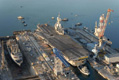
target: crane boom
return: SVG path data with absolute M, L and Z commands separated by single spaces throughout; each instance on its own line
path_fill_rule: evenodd
M 107 15 L 105 20 L 104 18 L 104 26 L 102 28 L 100 33 L 99 34 L 99 39 L 104 36 L 104 34 L 107 24 L 108 18 L 109 20 L 110 12 L 113 12 L 113 10 L 109 9 L 107 11 Z

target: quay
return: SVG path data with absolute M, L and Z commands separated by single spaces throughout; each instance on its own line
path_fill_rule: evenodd
M 25 32 L 31 32 L 31 30 L 23 30 L 19 31 L 15 31 L 14 30 L 13 35 L 21 34 Z

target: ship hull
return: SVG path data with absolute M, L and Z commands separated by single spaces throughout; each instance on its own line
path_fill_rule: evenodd
M 15 59 L 14 57 L 16 56 L 12 55 L 12 54 L 9 47 L 7 46 L 8 51 L 10 56 L 15 63 L 19 66 L 21 66 L 21 65 L 23 62 L 23 60 L 22 60 L 18 63 Z
M 89 74 L 91 73 L 82 71 L 80 66 L 77 67 L 79 71 L 83 74 L 87 76 L 91 75 Z
M 35 33 L 36 36 L 41 38 L 46 40 L 44 41 L 53 48 L 56 48 L 62 52 L 62 56 L 63 56 L 65 60 L 73 66 L 78 66 L 84 64 L 85 61 L 81 61 L 83 60 L 79 58 L 82 58 L 83 56 L 84 60 L 87 58 L 87 57 L 89 53 L 86 49 L 83 48 L 82 45 L 77 44 L 73 39 L 72 41 L 72 38 L 68 35 L 62 35 L 57 33 L 57 29 L 55 30 L 56 29 L 52 27 L 48 25 L 49 26 L 45 25 L 37 25 L 37 29 Z M 85 56 L 86 58 L 84 58 Z M 82 62 L 84 63 L 81 63 Z
M 72 60 L 71 61 L 68 57 L 64 56 L 63 56 L 65 60 L 73 66 L 79 66 L 85 64 L 86 61 L 84 59 L 84 62 L 83 62 L 79 60 L 80 61 L 76 60 L 78 61 Z

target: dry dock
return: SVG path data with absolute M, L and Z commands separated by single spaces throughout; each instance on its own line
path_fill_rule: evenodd
M 1 37 L 0 39 L 3 40 L 4 40 L 4 46 L 0 40 L 0 44 L 1 42 L 0 51 L 0 61 L 1 59 L 0 66 L 2 63 L 4 57 L 4 69 L 0 69 L 0 80 L 69 80 L 67 79 L 76 80 L 80 80 L 76 75 L 69 67 L 67 68 L 64 67 L 62 72 L 64 73 L 56 75 L 54 71 L 54 69 L 55 63 L 54 65 L 55 59 L 55 54 L 51 53 L 54 52 L 51 50 L 53 50 L 51 46 L 46 44 L 46 41 L 40 37 L 36 36 L 36 33 L 34 32 L 29 31 L 25 30 L 26 31 L 17 31 L 13 33 L 14 36 Z M 11 58 L 7 49 L 6 43 L 7 41 L 8 40 L 13 38 L 16 39 L 17 43 L 19 46 L 20 50 L 23 55 L 23 62 L 21 66 L 20 67 L 14 63 L 14 62 Z M 3 59 L 2 56 L 4 53 L 4 55 Z M 47 54 L 47 58 L 46 56 Z M 62 64 L 63 66 L 63 63 Z
M 2 41 L 0 41 L 0 80 L 13 80 L 10 69 L 8 68 L 7 64 L 8 64 L 5 57 L 4 52 L 4 42 Z
M 79 80 L 79 78 L 71 71 L 70 77 L 66 78 L 68 77 L 63 77 L 63 76 L 61 77 L 60 73 L 57 77 L 54 73 L 54 65 L 55 67 L 54 61 L 54 57 L 52 53 L 51 55 L 52 49 L 52 48 L 46 44 L 42 38 L 35 36 L 35 34 L 31 32 L 27 33 L 27 32 L 22 33 L 24 34 L 16 35 L 16 38 L 19 43 L 21 49 L 24 53 L 24 55 L 25 55 L 29 65 L 31 66 L 30 69 L 31 70 L 30 73 L 31 71 L 33 76 L 34 75 L 39 76 L 40 79 L 47 80 L 67 80 L 68 78 L 71 79 Z M 45 57 L 44 58 L 44 53 L 45 55 L 46 56 L 47 54 L 47 57 Z
M 3 61 L 4 65 L 5 66 L 0 69 L 0 80 L 33 80 L 37 79 L 37 80 L 40 78 L 37 76 L 35 76 L 31 74 L 29 66 L 27 61 L 26 58 L 23 57 L 23 62 L 21 66 L 19 68 L 19 66 L 15 64 L 10 55 L 10 54 L 7 49 L 6 42 L 8 40 L 14 38 L 15 40 L 15 36 L 9 36 L 5 37 L 0 37 L 0 39 L 3 41 L 0 41 L 1 45 L 2 44 L 0 48 L 0 62 L 1 60 L 0 65 L 1 68 L 1 62 Z
M 49 75 L 52 74 L 52 68 L 48 66 L 48 64 L 44 59 L 41 54 L 41 50 L 40 52 L 39 49 L 36 48 L 41 47 L 37 45 L 39 44 L 35 44 L 37 43 L 33 41 L 35 41 L 33 37 L 28 35 L 18 35 L 17 38 L 18 41 L 22 51 L 23 51 L 25 56 L 27 56 L 25 58 L 27 59 L 28 63 L 28 65 L 32 66 L 30 67 L 30 71 L 32 74 L 33 75 L 39 76 L 39 79 L 48 80 L 55 80 L 55 78 L 53 75 Z M 43 69 L 42 65 L 45 65 L 46 69 L 47 70 Z M 41 57 L 43 60 L 42 62 L 40 59 Z

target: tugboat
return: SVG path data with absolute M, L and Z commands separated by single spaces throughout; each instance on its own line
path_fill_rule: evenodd
M 79 23 L 75 24 L 75 26 L 81 26 L 82 24 L 83 23 Z
M 54 17 L 52 17 L 52 20 L 54 20 Z
M 27 26 L 27 24 L 24 24 L 24 26 Z
M 25 23 L 25 21 L 22 21 L 22 23 Z
M 78 66 L 78 68 L 82 74 L 83 73 L 84 75 L 88 75 L 86 76 L 90 75 L 90 73 L 87 67 L 88 66 L 83 65 L 82 66 Z
M 62 19 L 62 21 L 69 21 L 67 20 L 69 19 L 66 18 Z
M 21 66 L 21 65 L 23 62 L 23 57 L 21 52 L 19 48 L 17 43 L 16 43 L 15 39 L 9 39 L 6 44 L 7 44 L 7 48 L 10 55 L 14 62 L 19 66 Z
M 20 16 L 16 17 L 19 19 L 24 19 L 24 17 Z

